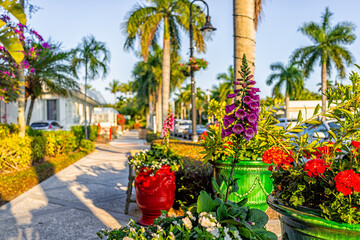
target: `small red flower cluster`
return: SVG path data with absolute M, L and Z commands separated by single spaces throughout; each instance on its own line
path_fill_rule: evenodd
M 269 164 L 277 164 L 279 168 L 280 167 L 284 169 L 288 169 L 292 166 L 291 163 L 292 162 L 294 161 L 293 158 L 286 153 L 278 147 L 272 147 L 264 152 L 262 158 L 263 158 L 263 162 Z M 271 167 L 270 165 L 269 170 L 272 171 L 273 169 L 272 165 Z
M 351 145 L 358 149 L 360 149 L 360 142 L 354 141 L 353 142 L 352 140 Z
M 325 156 L 329 157 L 332 151 L 333 151 L 333 147 L 329 146 L 322 146 L 317 148 L 315 153 L 313 153 L 313 157 L 314 155 L 316 159 L 324 159 Z M 311 154 L 307 152 L 305 153 L 307 154 L 306 158 L 309 159 L 311 158 Z M 336 152 L 341 152 L 341 149 L 336 149 Z M 332 144 L 334 143 L 330 143 L 328 144 Z
M 307 171 L 308 176 L 312 177 L 313 176 L 317 176 L 322 175 L 329 166 L 330 165 L 326 165 L 326 163 L 324 160 L 320 159 L 314 159 L 305 163 L 304 170 L 305 171 Z
M 340 172 L 336 175 L 334 179 L 335 179 L 336 187 L 337 191 L 341 192 L 342 193 L 346 196 L 350 194 L 355 190 L 355 191 L 360 192 L 360 174 L 356 173 L 352 170 L 345 170 L 341 172 Z
M 163 165 L 154 175 L 153 171 L 154 172 L 153 170 L 148 170 L 148 168 L 146 167 L 141 168 L 141 169 L 135 180 L 136 184 L 143 188 L 147 188 L 151 187 L 151 184 L 154 184 L 160 177 L 160 175 L 170 175 L 174 173 L 171 170 L 170 166 L 166 165 Z
M 205 137 L 208 137 L 208 133 L 206 131 L 202 133 L 200 137 L 201 140 L 205 140 Z

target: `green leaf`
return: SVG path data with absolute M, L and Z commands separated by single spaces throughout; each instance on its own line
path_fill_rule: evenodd
M 252 229 L 261 228 L 265 226 L 268 221 L 268 217 L 266 213 L 258 209 L 251 209 L 248 211 L 248 215 L 246 220 L 247 222 L 251 222 L 254 223 L 250 225 L 252 225 Z
M 266 240 L 276 240 L 278 239 L 277 235 L 272 232 L 266 231 L 265 229 L 261 228 L 257 229 L 254 229 L 253 232 L 258 235 L 261 239 Z
M 214 210 L 215 206 L 215 204 L 213 200 L 210 195 L 206 192 L 205 191 L 201 191 L 197 201 L 197 213 L 206 212 L 211 212 Z
M 17 4 L 17 0 L 0 0 L 0 6 L 1 6 L 16 18 L 21 24 L 26 25 L 27 20 L 26 19 L 26 15 L 22 7 L 18 2 Z
M 221 198 L 223 198 L 224 194 L 220 188 L 220 187 L 216 181 L 215 178 L 212 178 L 212 184 L 215 192 L 220 195 Z
M 228 216 L 227 210 L 224 203 L 222 203 L 217 209 L 217 216 L 219 221 L 220 219 L 220 221 L 229 217 Z

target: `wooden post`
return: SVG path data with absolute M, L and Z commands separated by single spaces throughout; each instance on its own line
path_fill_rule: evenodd
M 99 122 L 98 125 L 98 139 L 100 139 L 101 126 Z

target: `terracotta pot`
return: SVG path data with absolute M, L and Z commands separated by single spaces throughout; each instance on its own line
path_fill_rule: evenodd
M 175 183 L 175 174 L 171 171 L 169 166 L 164 166 L 158 170 L 154 176 L 151 176 L 154 171 L 147 171 L 141 170 L 135 180 L 136 197 L 136 201 L 142 213 L 142 216 L 138 222 L 139 225 L 147 226 L 153 224 L 153 220 L 161 215 L 161 210 L 165 210 L 168 211 L 172 206 L 174 201 L 176 188 Z
M 279 213 L 279 218 L 281 223 L 282 239 L 299 240 L 313 240 L 317 239 L 336 240 L 353 240 L 360 239 L 360 224 L 355 224 L 351 225 L 346 223 L 341 223 L 328 220 L 320 216 L 320 209 L 312 209 L 301 207 L 292 207 L 283 202 L 271 195 L 268 195 L 267 201 L 270 207 L 274 210 Z

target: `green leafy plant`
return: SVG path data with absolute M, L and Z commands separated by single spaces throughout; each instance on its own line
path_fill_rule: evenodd
M 190 58 L 188 62 L 184 64 L 180 64 L 180 68 L 179 66 L 180 71 L 182 71 L 185 76 L 190 76 L 190 71 L 192 67 L 193 71 L 197 71 L 201 69 L 206 69 L 208 65 L 208 62 L 203 59 Z

